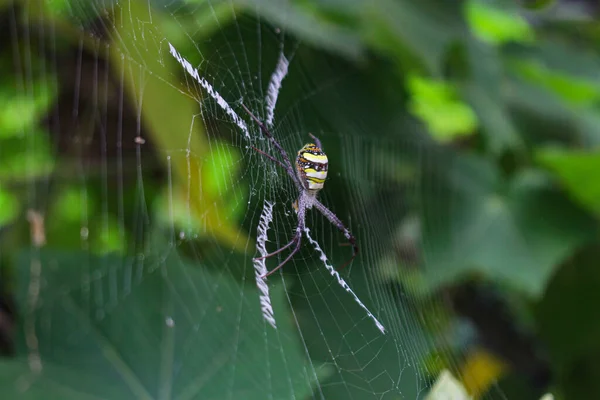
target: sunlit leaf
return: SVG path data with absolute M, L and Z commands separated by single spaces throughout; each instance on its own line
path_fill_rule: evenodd
M 483 1 L 477 0 L 470 0 L 465 3 L 467 19 L 470 23 L 472 29 L 479 38 L 494 44 L 499 44 L 507 42 L 531 42 L 534 37 L 534 33 L 532 29 L 525 19 L 518 12 L 516 7 L 507 11 Z
M 412 98 L 410 108 L 413 113 L 424 121 L 435 138 L 441 141 L 448 141 L 463 136 L 473 134 L 477 126 L 478 121 L 476 115 L 468 105 L 460 101 L 449 84 L 439 81 L 434 81 L 417 76 L 411 76 L 408 81 L 408 86 L 412 93 Z

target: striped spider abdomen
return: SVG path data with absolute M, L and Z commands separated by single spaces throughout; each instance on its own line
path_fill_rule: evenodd
M 313 143 L 309 143 L 299 150 L 296 160 L 296 168 L 301 182 L 306 189 L 314 193 L 314 194 L 323 188 L 327 176 L 328 166 L 328 158 L 321 148 Z

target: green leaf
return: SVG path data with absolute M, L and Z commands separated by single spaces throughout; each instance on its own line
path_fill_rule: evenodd
M 258 294 L 252 280 L 247 286 L 236 282 L 228 276 L 209 273 L 196 262 L 192 263 L 178 257 L 176 249 L 153 245 L 156 257 L 148 255 L 144 258 L 91 257 L 89 253 L 64 253 L 49 251 L 23 254 L 18 261 L 20 282 L 17 300 L 25 316 L 18 330 L 19 358 L 1 363 L 0 398 L 49 398 L 72 399 L 99 398 L 123 399 L 140 398 L 213 399 L 238 398 L 263 400 L 267 392 L 275 398 L 307 398 L 311 393 L 315 379 L 322 378 L 325 370 L 315 371 L 302 350 L 291 319 L 286 318 L 287 306 L 282 286 L 271 290 L 275 315 L 279 316 L 277 331 L 265 323 L 261 314 Z M 33 335 L 37 338 L 41 368 L 38 374 L 29 370 L 27 359 L 32 354 L 24 342 Z M 43 282 L 32 310 L 29 288 Z M 38 264 L 41 276 L 31 274 Z
M 416 64 L 420 70 L 422 66 L 435 75 L 441 75 L 443 58 L 450 43 L 461 38 L 466 30 L 460 9 L 452 5 L 430 0 L 422 0 L 418 4 L 410 0 L 383 0 L 368 2 L 361 1 L 327 2 L 284 2 L 273 0 L 237 0 L 236 3 L 245 7 L 249 12 L 257 13 L 275 26 L 282 26 L 305 42 L 318 48 L 322 48 L 352 59 L 362 59 L 368 50 L 374 50 L 394 60 L 399 64 Z
M 498 155 L 508 150 L 522 150 L 523 142 L 516 128 L 506 105 L 505 95 L 505 88 L 503 84 L 504 72 L 500 55 L 497 50 L 471 39 L 465 45 L 467 52 L 467 62 L 469 73 L 467 79 L 459 80 L 458 84 L 462 95 L 468 102 L 476 113 L 481 125 L 482 134 L 485 138 L 487 147 L 493 154 Z
M 534 33 L 527 21 L 519 14 L 517 6 L 506 10 L 479 0 L 471 0 L 466 2 L 465 6 L 467 18 L 473 31 L 478 38 L 493 44 L 500 44 L 508 42 L 532 42 L 534 38 Z
M 574 105 L 591 105 L 596 103 L 600 98 L 600 86 L 597 82 L 571 75 L 559 70 L 549 68 L 537 61 L 531 60 L 520 60 L 518 61 L 513 61 L 513 68 L 521 74 L 526 79 L 547 89 L 561 97 L 564 100 Z
M 595 213 L 600 214 L 600 182 L 597 178 L 597 172 L 600 171 L 600 151 L 589 152 L 587 151 L 572 151 L 557 149 L 545 149 L 538 151 L 536 157 L 538 162 L 545 166 L 555 173 L 570 195 L 577 201 Z
M 299 6 L 296 2 L 283 2 L 276 0 L 237 0 L 234 2 L 246 8 L 249 12 L 256 13 L 265 18 L 275 26 L 283 26 L 289 32 L 316 47 L 328 50 L 350 58 L 356 59 L 363 56 L 364 46 L 361 42 L 358 31 L 332 23 L 322 14 L 314 9 Z
M 408 85 L 409 89 L 412 93 L 411 103 L 409 107 L 412 113 L 421 118 L 427 125 L 433 136 L 440 141 L 449 141 L 456 138 L 471 135 L 477 127 L 477 117 L 471 108 L 466 104 L 460 101 L 450 85 L 442 81 L 434 81 L 414 75 L 408 78 Z
M 466 32 L 466 27 L 459 8 L 450 3 L 436 1 L 424 0 L 417 3 L 411 0 L 402 0 L 398 1 L 385 0 L 374 2 L 359 2 L 360 6 L 356 8 L 356 12 L 363 17 L 361 22 L 364 40 L 374 49 L 384 53 L 406 69 L 406 64 L 416 61 L 419 66 L 423 66 L 431 74 L 435 76 L 442 76 L 444 57 L 449 47 L 454 41 L 461 40 Z
M 445 161 L 445 170 L 440 170 L 435 178 L 442 186 L 426 185 L 424 194 L 423 225 L 425 264 L 427 275 L 433 287 L 454 282 L 474 273 L 479 274 L 490 280 L 499 280 L 533 297 L 539 297 L 556 267 L 596 233 L 596 225 L 589 215 L 573 204 L 549 183 L 545 176 L 533 171 L 525 171 L 508 181 L 503 180 L 494 165 L 479 158 L 462 156 Z

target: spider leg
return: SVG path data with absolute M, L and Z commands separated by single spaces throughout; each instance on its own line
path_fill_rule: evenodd
M 340 270 L 344 268 L 352 262 L 357 255 L 359 251 L 355 238 L 336 215 L 326 207 L 319 201 L 316 198 L 314 201 L 314 206 L 334 225 L 342 232 L 352 247 L 353 251 L 352 257 L 344 264 L 337 270 Z
M 258 125 L 263 133 L 270 139 L 273 144 L 281 154 L 281 155 L 284 160 L 286 165 L 289 165 L 290 169 L 292 166 L 292 164 L 284 149 L 280 145 L 274 138 L 273 136 L 267 128 L 243 103 L 241 105 L 243 108 Z
M 316 145 L 321 149 L 322 149 L 322 145 L 320 141 L 316 136 L 311 133 L 309 133 L 309 136 L 314 140 Z
M 289 243 L 284 246 L 273 252 L 260 257 L 254 258 L 254 260 L 260 260 L 268 258 L 273 256 L 281 252 L 286 249 L 292 245 L 298 240 L 297 235 L 296 233 L 293 238 Z
M 295 246 L 291 253 L 287 256 L 285 260 L 272 270 L 260 277 L 264 278 L 272 274 L 278 270 L 284 265 L 292 258 L 294 254 L 298 252 L 300 248 L 302 235 L 305 227 L 305 222 L 306 200 L 302 193 L 298 200 L 298 223 L 295 234 L 291 241 L 288 244 L 272 253 L 258 259 L 263 259 L 271 256 L 280 252 L 295 243 Z
M 300 248 L 301 242 L 302 231 L 297 231 L 294 237 L 291 242 L 287 245 L 285 246 L 287 247 L 293 243 L 294 243 L 295 241 L 296 245 L 293 251 L 289 254 L 287 258 L 276 267 L 272 270 L 261 276 L 261 278 L 265 278 L 272 274 L 278 270 L 282 267 L 292 258 L 294 254 L 298 252 Z M 276 252 L 278 252 L 283 249 L 281 249 Z
M 356 240 L 352 234 L 347 230 L 343 233 L 347 233 L 349 237 L 348 238 L 349 243 L 352 245 L 353 249 L 353 253 L 351 258 L 345 263 L 340 267 L 339 266 L 338 271 L 342 270 L 343 269 L 347 266 L 354 260 L 358 253 L 359 249 L 357 245 L 356 244 Z
M 276 159 L 272 156 L 261 150 L 253 146 L 251 147 L 256 151 L 260 153 L 264 156 L 268 158 L 277 164 L 284 169 L 287 170 L 286 166 L 280 161 Z

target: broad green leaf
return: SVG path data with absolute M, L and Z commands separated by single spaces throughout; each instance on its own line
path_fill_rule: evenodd
M 600 170 L 600 151 L 585 151 L 553 149 L 544 149 L 537 153 L 537 160 L 556 174 L 568 193 L 581 204 L 597 214 L 600 214 L 600 181 L 597 175 Z
M 594 106 L 574 107 L 566 102 L 555 93 L 547 89 L 519 79 L 515 79 L 507 82 L 506 98 L 507 106 L 512 111 L 511 115 L 516 116 L 514 119 L 520 123 L 519 130 L 523 137 L 537 144 L 557 140 L 568 143 L 575 141 L 583 147 L 593 148 L 600 145 L 600 113 L 596 111 Z
M 600 68 L 600 56 L 595 52 L 582 50 L 577 41 L 567 40 L 561 41 L 549 39 L 536 41 L 536 47 L 512 47 L 506 62 L 506 70 L 517 79 L 504 82 L 505 97 L 515 114 L 528 119 L 521 134 L 535 135 L 536 144 L 540 137 L 561 138 L 570 143 L 574 141 L 583 146 L 595 146 L 600 144 L 599 114 L 596 105 L 600 95 L 600 79 L 597 72 Z
M 460 156 L 446 161 L 445 170 L 440 170 L 435 178 L 440 183 L 440 187 L 431 188 L 426 186 L 423 193 L 423 236 L 426 274 L 431 285 L 435 286 L 451 283 L 473 274 L 478 274 L 490 280 L 498 280 L 533 297 L 541 296 L 548 280 L 552 275 L 556 267 L 578 248 L 596 234 L 596 225 L 589 215 L 573 204 L 540 173 L 524 171 L 508 181 L 503 179 L 493 164 L 475 157 Z
M 163 246 L 154 246 L 155 255 L 144 258 L 93 257 L 88 253 L 44 251 L 23 254 L 18 261 L 20 281 L 17 298 L 24 317 L 18 330 L 18 359 L 0 362 L 0 398 L 46 398 L 75 399 L 98 398 L 123 399 L 211 399 L 238 398 L 263 400 L 268 393 L 275 398 L 307 398 L 311 394 L 315 380 L 324 378 L 326 369 L 316 371 L 305 356 L 291 319 L 286 318 L 287 308 L 284 292 L 280 286 L 271 292 L 278 328 L 277 332 L 262 319 L 258 292 L 251 281 L 246 286 L 223 274 L 212 274 L 196 262 L 189 262 L 179 257 L 176 249 Z M 33 334 L 37 338 L 41 370 L 31 372 L 26 359 L 31 354 L 24 341 Z M 42 280 L 43 284 L 32 310 L 28 289 Z M 39 264 L 41 276 L 29 274 Z

